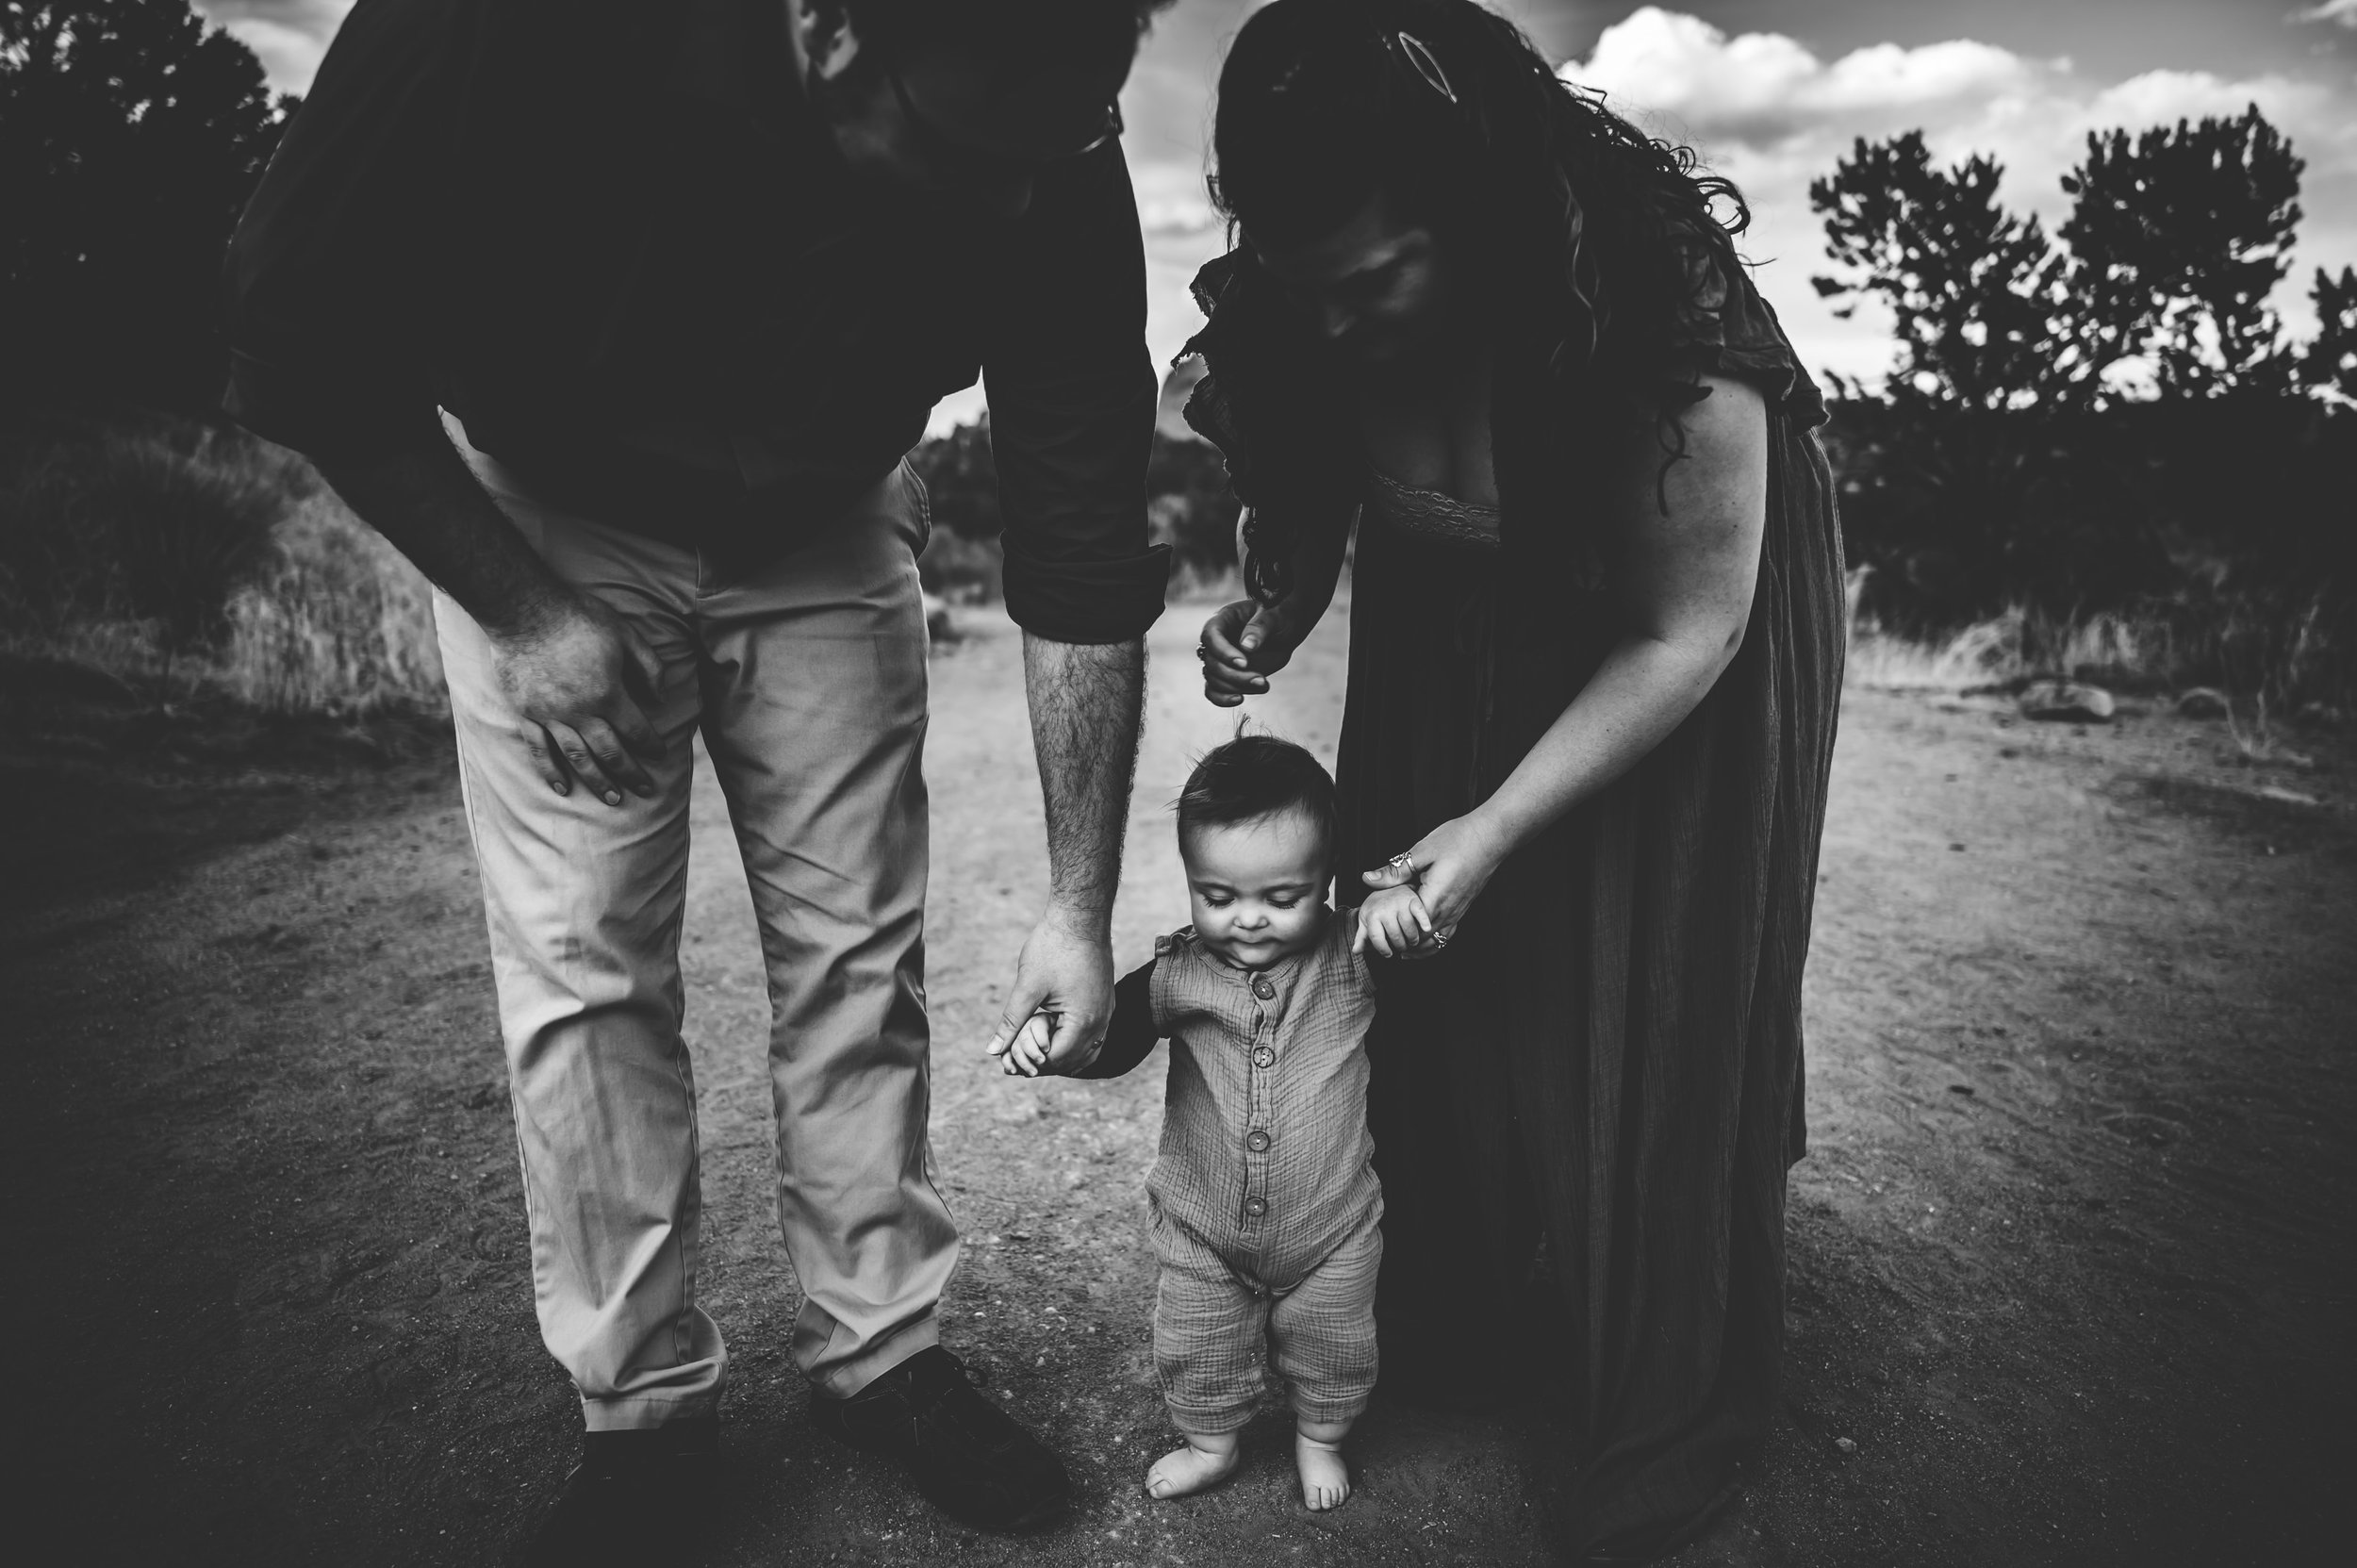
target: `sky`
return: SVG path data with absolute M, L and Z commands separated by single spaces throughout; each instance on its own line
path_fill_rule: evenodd
M 1608 104 L 1650 131 L 1688 144 L 1742 189 L 1755 218 L 1741 245 L 1808 367 L 1873 379 L 1891 363 L 1888 322 L 1869 309 L 1838 321 L 1807 282 L 1824 265 L 1821 235 L 1805 192 L 1854 143 L 1919 127 L 1942 163 L 1990 153 L 2006 168 L 2003 200 L 2055 223 L 2068 208 L 2057 179 L 2083 157 L 2088 130 L 2157 125 L 2258 105 L 2305 159 L 2299 250 L 2275 304 L 2297 332 L 2313 326 L 2306 298 L 2314 269 L 2357 265 L 2357 0 L 1688 0 L 1667 7 L 1586 0 L 1492 0 L 1525 29 L 1568 79 L 1607 91 Z M 1186 288 L 1195 269 L 1227 244 L 1202 190 L 1212 87 L 1225 47 L 1259 0 L 1180 0 L 1157 20 L 1124 93 L 1125 146 L 1140 198 L 1149 267 L 1149 348 L 1163 364 L 1200 322 Z M 195 0 L 200 8 L 255 48 L 278 89 L 303 91 L 349 4 L 346 0 Z M 936 426 L 980 411 L 979 388 L 945 401 Z

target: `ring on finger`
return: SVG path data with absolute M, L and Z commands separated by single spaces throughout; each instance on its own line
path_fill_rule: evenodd
M 1417 877 L 1417 870 L 1411 854 L 1403 852 L 1391 857 L 1386 863 L 1387 868 L 1398 876 L 1412 882 Z

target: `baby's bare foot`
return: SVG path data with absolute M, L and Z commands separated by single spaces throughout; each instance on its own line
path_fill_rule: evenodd
M 1146 1486 L 1149 1495 L 1157 1499 L 1173 1499 L 1204 1491 L 1226 1479 L 1236 1469 L 1240 1457 L 1240 1446 L 1230 1438 L 1224 1451 L 1198 1446 L 1194 1441 L 1162 1458 L 1150 1467 Z
M 1342 1506 L 1350 1496 L 1349 1477 L 1338 1444 L 1324 1443 L 1297 1432 L 1295 1449 L 1296 1464 L 1306 1504 L 1311 1510 L 1322 1511 Z

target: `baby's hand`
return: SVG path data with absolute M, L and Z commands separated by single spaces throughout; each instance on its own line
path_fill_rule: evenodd
M 1048 1060 L 1050 1040 L 1057 1015 L 1047 1013 L 1036 1013 L 1027 1021 L 1004 1048 L 1000 1058 L 1003 1074 L 1011 1076 L 1039 1076 Z
M 1360 907 L 1358 926 L 1352 943 L 1354 952 L 1362 952 L 1371 947 L 1385 958 L 1421 957 L 1433 929 L 1431 919 L 1413 886 L 1400 886 L 1378 891 L 1369 896 Z

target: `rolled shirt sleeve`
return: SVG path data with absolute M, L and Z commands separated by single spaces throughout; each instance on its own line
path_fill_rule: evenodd
M 1116 145 L 1044 173 L 1014 243 L 1006 248 L 984 352 L 984 371 L 1005 534 L 1004 596 L 1012 619 L 1038 635 L 1067 643 L 1106 644 L 1140 636 L 1161 614 L 1169 570 L 1169 548 L 1147 543 L 1145 488 L 1159 387 L 1144 344 L 1146 304 L 1143 245 L 1129 173 Z
M 1070 1077 L 1090 1079 L 1108 1079 L 1124 1075 L 1143 1063 L 1165 1035 L 1153 1011 L 1153 982 L 1156 961 L 1149 961 L 1124 978 L 1115 988 L 1113 1012 L 1098 1051 Z
M 227 256 L 225 280 L 232 354 L 226 409 L 256 435 L 316 455 L 362 458 L 396 450 L 435 426 L 433 246 L 451 133 L 447 59 L 453 46 L 452 0 L 362 0 L 344 24 L 239 224 Z

